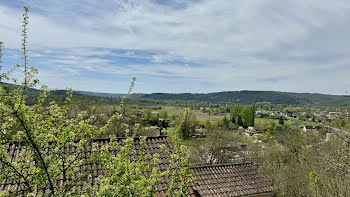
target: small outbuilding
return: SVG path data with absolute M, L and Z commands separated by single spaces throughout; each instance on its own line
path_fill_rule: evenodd
M 257 131 L 254 127 L 250 126 L 245 130 L 245 134 L 249 136 L 251 136 L 257 133 Z

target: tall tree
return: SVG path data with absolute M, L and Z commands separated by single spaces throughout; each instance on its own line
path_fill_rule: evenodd
M 232 121 L 232 117 L 233 118 L 237 120 L 239 115 L 241 115 L 242 109 L 242 105 L 237 104 L 233 106 L 230 110 L 230 118 Z
M 230 117 L 231 121 L 235 120 L 237 123 L 238 125 L 238 117 L 241 116 L 243 126 L 245 127 L 250 126 L 254 126 L 255 114 L 255 106 L 253 105 L 238 105 L 238 104 L 231 108 L 230 113 Z
M 279 124 L 282 125 L 284 125 L 284 121 L 282 116 L 280 116 L 279 120 Z
M 284 125 L 284 121 L 282 116 L 281 115 L 278 121 L 278 122 L 280 125 Z
M 232 116 L 231 119 L 231 121 L 234 125 L 236 122 L 236 121 L 235 117 Z
M 239 115 L 237 121 L 238 126 L 243 126 L 243 123 L 241 115 Z
M 255 116 L 256 112 L 255 114 L 256 110 L 256 109 L 255 105 L 251 105 L 251 126 L 254 126 L 255 124 Z
M 255 109 L 253 105 L 249 105 L 251 106 L 243 106 L 243 108 L 241 114 L 243 121 L 243 125 L 246 127 L 250 126 L 254 126 L 255 110 Z
M 177 127 L 178 133 L 180 137 L 181 138 L 185 140 L 191 137 L 195 129 L 196 123 L 196 116 L 188 109 L 190 108 L 185 108 L 185 111 L 182 117 L 179 117 L 177 120 Z

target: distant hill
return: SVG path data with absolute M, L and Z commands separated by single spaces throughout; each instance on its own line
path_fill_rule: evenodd
M 350 106 L 350 96 L 342 95 L 333 95 L 313 93 L 293 93 L 289 92 L 267 91 L 252 91 L 245 90 L 241 91 L 230 91 L 210 93 L 203 94 L 193 93 L 180 93 L 176 94 L 172 93 L 155 93 L 149 94 L 135 93 L 129 96 L 129 98 L 151 99 L 158 100 L 178 100 L 215 103 L 227 103 L 252 104 L 258 102 L 269 102 L 273 104 L 300 105 L 311 105 L 334 106 Z M 81 91 L 75 91 L 75 96 L 80 97 L 84 95 L 92 98 L 95 97 L 99 100 L 103 98 L 121 98 L 126 94 L 118 94 L 104 93 Z M 57 90 L 51 92 L 55 95 L 59 95 L 64 94 L 65 90 Z
M 75 91 L 77 92 L 84 95 L 96 96 L 107 97 L 116 98 L 120 98 L 124 96 L 125 96 L 125 94 L 111 93 L 101 93 L 97 92 L 81 91 Z
M 76 103 L 84 102 L 97 103 L 111 104 L 120 102 L 120 98 L 107 96 L 103 93 L 95 93 L 91 92 L 91 94 L 86 93 L 86 94 L 81 93 L 81 91 L 73 91 L 73 102 Z M 51 90 L 47 100 L 50 101 L 55 101 L 60 104 L 62 104 L 65 100 L 67 91 L 65 90 Z M 36 103 L 36 100 L 40 92 L 41 91 L 35 88 L 27 88 L 26 92 L 27 96 L 26 100 L 29 105 Z M 1 82 L 0 81 L 0 85 L 4 84 L 9 86 L 12 89 L 18 87 L 17 85 Z M 100 94 L 102 96 L 96 96 Z
M 202 94 L 181 93 L 179 94 L 159 93 L 145 94 L 140 96 L 140 98 L 156 99 L 163 100 L 188 100 L 200 102 L 217 103 L 225 103 L 230 102 L 244 104 L 250 104 L 258 102 L 269 102 L 273 104 L 303 105 L 316 105 L 339 106 L 346 106 L 350 105 L 350 96 L 340 95 L 332 95 L 312 93 L 292 93 L 288 92 L 266 91 L 252 91 L 244 90 L 242 91 L 229 91 L 212 93 Z
M 269 102 L 273 104 L 302 105 L 311 105 L 334 106 L 350 106 L 350 96 L 344 95 L 333 95 L 313 93 L 296 93 L 272 91 L 252 91 L 245 90 L 241 91 L 230 91 L 201 94 L 196 93 L 192 94 L 193 93 L 153 93 L 149 94 L 135 93 L 129 96 L 129 98 L 151 99 L 158 100 L 178 100 L 202 102 L 215 103 L 227 103 L 252 104 L 258 102 Z M 112 102 L 114 98 L 117 99 L 122 97 L 126 94 L 117 94 L 81 91 L 74 91 L 74 98 L 93 100 L 96 102 Z M 60 98 L 60 100 L 64 100 L 66 90 L 53 90 L 51 92 L 53 97 Z M 39 90 L 30 88 L 27 91 L 30 101 L 38 95 Z M 8 84 L 12 89 L 16 85 Z

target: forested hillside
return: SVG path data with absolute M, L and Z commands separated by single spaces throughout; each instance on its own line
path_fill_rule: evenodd
M 234 91 L 220 92 L 204 94 L 195 94 L 187 93 L 175 94 L 161 93 L 145 94 L 140 97 L 144 98 L 166 100 L 191 100 L 199 102 L 220 103 L 224 103 L 231 102 L 243 104 L 250 104 L 258 102 L 269 102 L 273 104 L 301 105 L 316 105 L 339 106 L 343 106 L 350 105 L 350 96 L 338 95 L 315 94 L 307 93 L 293 93 L 287 92 L 265 91 Z
M 125 96 L 125 94 L 105 93 L 94 92 L 84 91 L 75 91 L 77 92 L 84 95 L 97 96 L 105 97 L 120 98 L 124 96 Z
M 334 106 L 350 106 L 350 96 L 346 95 L 334 95 L 311 93 L 294 93 L 288 92 L 266 91 L 252 91 L 244 90 L 242 91 L 228 91 L 203 94 L 193 93 L 153 93 L 149 94 L 135 93 L 129 96 L 132 98 L 150 99 L 159 100 L 179 100 L 214 103 L 226 103 L 251 104 L 259 102 L 269 102 L 273 104 L 300 105 L 311 105 Z M 104 102 L 109 102 L 115 98 L 121 98 L 126 94 L 119 94 L 105 93 L 81 91 L 75 91 L 73 95 L 77 98 L 81 98 Z M 51 90 L 52 95 L 63 99 L 65 94 L 65 90 Z M 39 90 L 35 89 L 27 89 L 29 97 L 28 99 L 29 103 L 33 97 L 39 93 Z M 15 87 L 11 84 L 7 84 L 11 87 Z

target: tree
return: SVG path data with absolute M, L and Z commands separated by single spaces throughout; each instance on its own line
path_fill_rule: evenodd
M 282 125 L 284 125 L 284 121 L 282 116 L 280 116 L 279 120 L 279 124 Z
M 226 116 L 224 116 L 223 121 L 225 128 L 226 130 L 229 126 L 229 121 Z
M 233 118 L 237 120 L 239 115 L 241 115 L 242 109 L 242 105 L 237 104 L 235 105 L 230 110 L 230 118 L 232 121 L 232 117 Z
M 240 147 L 238 143 L 243 141 L 243 140 L 241 135 L 232 135 L 232 132 L 226 131 L 228 130 L 223 130 L 218 127 L 213 127 L 211 131 L 208 133 L 207 137 L 203 139 L 199 142 L 200 141 L 193 141 L 189 147 L 189 156 L 191 163 L 212 164 L 224 164 L 230 162 L 239 162 L 245 159 L 245 153 L 246 155 L 245 148 Z
M 158 121 L 160 116 L 160 114 L 158 113 L 155 115 L 154 116 L 151 109 L 147 109 L 146 111 L 145 109 L 144 116 L 144 121 L 149 124 L 149 125 L 154 126 L 158 125 Z
M 254 126 L 255 112 L 255 106 L 253 105 L 240 105 L 236 104 L 230 111 L 230 117 L 231 121 L 236 120 L 238 125 L 238 117 L 241 116 L 242 121 L 242 125 L 239 126 L 242 126 L 246 127 L 250 126 Z
M 231 121 L 234 125 L 236 122 L 235 117 L 231 117 Z
M 177 121 L 177 127 L 178 133 L 181 139 L 185 140 L 189 138 L 193 133 L 195 129 L 196 123 L 196 118 L 194 114 L 188 109 L 190 108 L 185 108 L 185 111 L 183 116 L 178 118 Z
M 210 131 L 212 128 L 213 127 L 209 119 L 207 119 L 204 124 L 205 127 L 207 131 Z
M 256 113 L 255 112 L 256 110 L 255 105 L 251 105 L 250 109 L 251 111 L 251 126 L 254 126 L 255 124 L 255 117 Z
M 122 111 L 126 99 L 133 89 L 135 82 L 135 78 L 133 78 L 127 95 L 121 99 L 118 109 L 103 127 L 97 127 L 91 124 L 95 117 L 88 117 L 86 112 L 82 112 L 73 118 L 69 116 L 68 107 L 72 97 L 72 91 L 67 91 L 67 96 L 62 106 L 55 102 L 45 103 L 50 91 L 47 87 L 43 86 L 35 104 L 31 106 L 27 105 L 26 101 L 28 89 L 36 86 L 39 81 L 33 77 L 38 72 L 34 67 L 28 67 L 27 44 L 28 7 L 24 7 L 23 21 L 22 42 L 23 65 L 17 65 L 7 73 L 1 74 L 1 79 L 10 80 L 10 74 L 19 69 L 23 70 L 24 79 L 22 83 L 18 84 L 16 79 L 12 80 L 17 85 L 12 89 L 6 84 L 0 84 L 0 130 L 0 182 L 14 183 L 20 186 L 0 192 L 0 196 L 35 196 L 39 195 L 50 196 L 75 196 L 81 194 L 70 190 L 76 186 L 81 186 L 82 181 L 91 178 L 91 173 L 98 168 L 99 164 L 103 165 L 104 176 L 100 176 L 93 187 L 88 184 L 83 185 L 87 196 L 154 196 L 159 179 L 163 176 L 167 175 L 171 177 L 171 186 L 168 191 L 168 196 L 184 196 L 187 191 L 187 184 L 191 182 L 191 175 L 185 153 L 175 144 L 174 152 L 170 153 L 171 165 L 165 172 L 159 172 L 154 166 L 159 160 L 157 155 L 151 157 L 142 149 L 145 137 L 140 139 L 140 151 L 136 153 L 132 147 L 139 124 L 129 125 L 121 121 L 125 115 Z M 121 143 L 112 135 L 108 144 L 100 146 L 93 145 L 94 139 L 111 129 L 116 125 L 126 133 L 126 138 Z M 17 144 L 23 146 L 18 151 L 16 159 L 11 158 L 8 148 Z M 80 168 L 89 166 L 89 170 L 82 170 Z M 88 147 L 94 147 L 89 153 Z M 69 149 L 76 149 L 73 154 Z M 111 150 L 118 150 L 114 155 Z M 137 156 L 137 159 L 129 155 Z M 54 184 L 60 181 L 60 185 Z
M 160 118 L 164 119 L 168 119 L 168 116 L 167 111 L 163 110 L 161 111 L 160 112 Z
M 237 123 L 239 126 L 243 126 L 243 123 L 241 115 L 239 115 L 238 118 Z
M 243 106 L 243 108 L 241 114 L 243 122 L 244 127 L 253 126 L 254 126 L 255 110 L 253 105 L 251 106 Z
M 350 192 L 349 183 L 350 167 L 348 164 L 350 156 L 350 147 L 346 145 L 349 141 L 345 134 L 339 133 L 328 141 L 313 135 L 306 135 L 301 133 L 299 129 L 294 129 L 285 125 L 283 130 L 274 135 L 275 138 L 263 144 L 253 144 L 250 151 L 254 155 L 251 157 L 253 162 L 259 162 L 259 169 L 267 178 L 273 182 L 277 196 L 317 196 L 333 196 L 346 196 Z
M 146 111 L 145 109 L 144 116 L 144 120 L 147 121 L 154 119 L 153 118 L 152 112 L 151 109 L 147 109 Z

